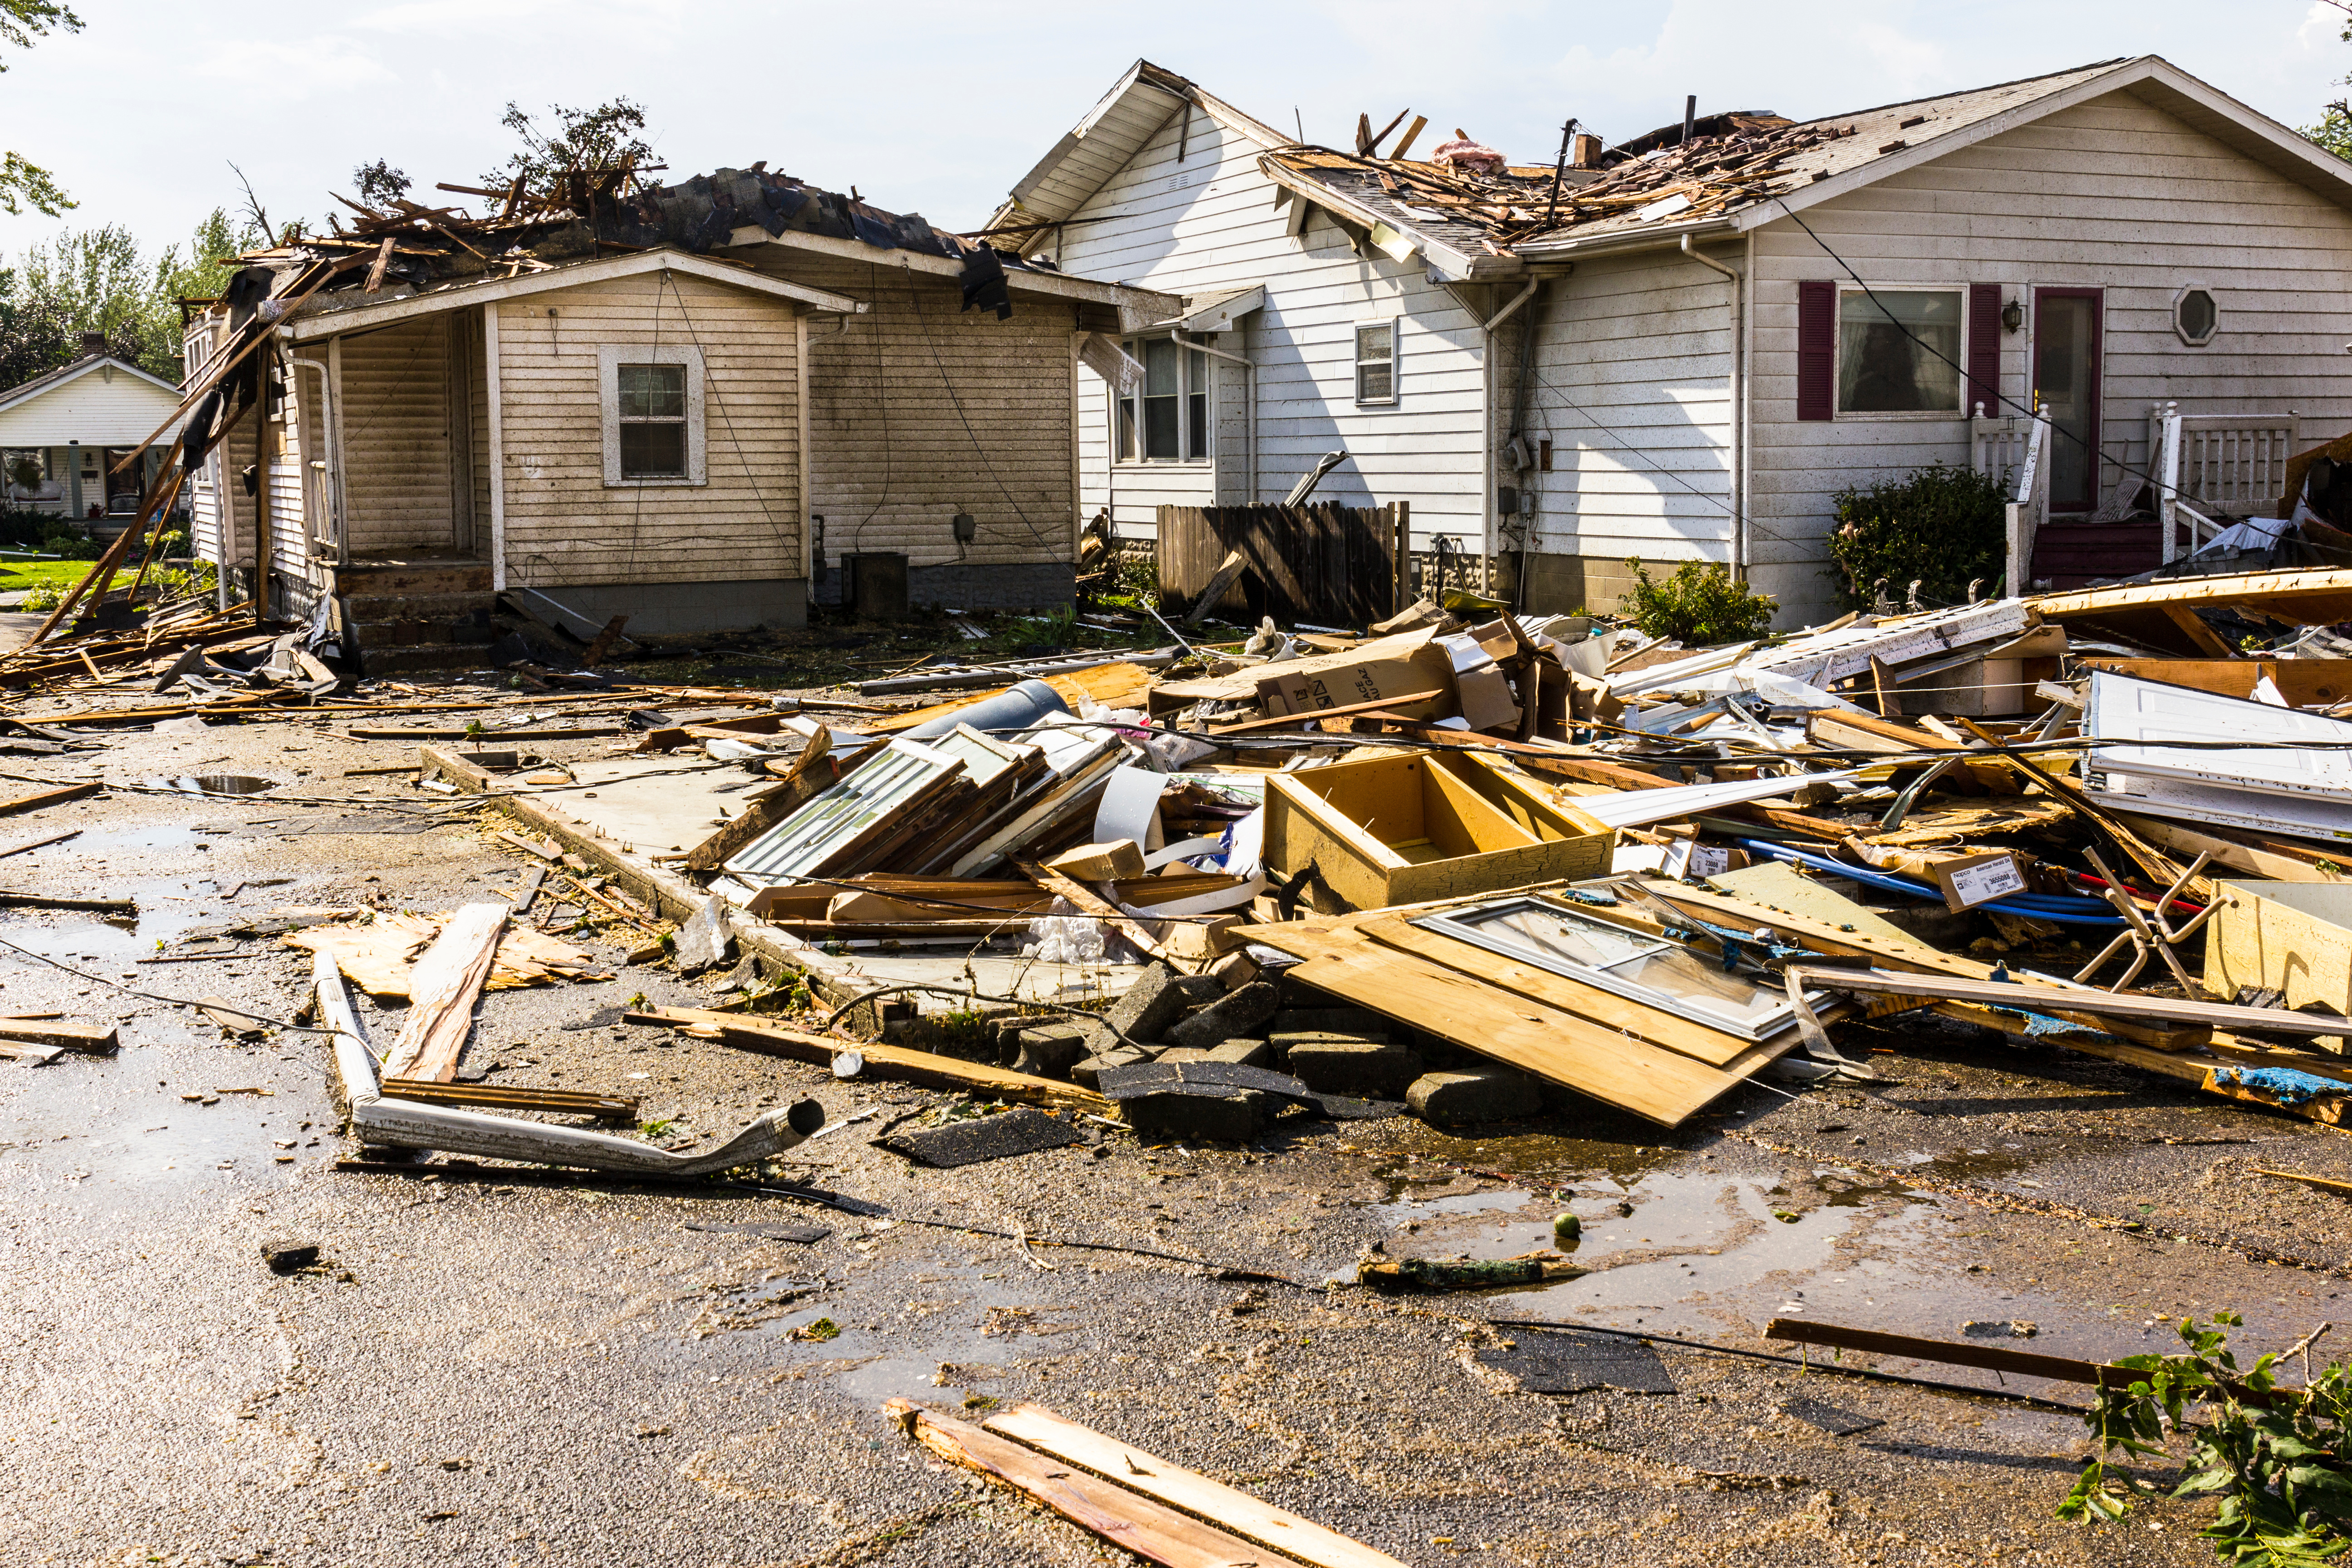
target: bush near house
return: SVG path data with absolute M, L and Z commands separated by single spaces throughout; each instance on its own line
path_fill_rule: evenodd
M 1843 606 L 1866 610 L 1875 600 L 1875 584 L 1884 579 L 1888 595 L 1900 604 L 1913 581 L 1918 581 L 1921 603 L 1930 605 L 1965 603 L 1972 579 L 1997 592 L 2003 573 L 2006 494 L 1999 479 L 1938 463 L 1877 485 L 1847 488 L 1835 494 L 1837 525 L 1829 541 Z
M 0 504 L 0 548 L 55 554 L 69 559 L 97 559 L 105 548 L 60 515 L 26 508 Z
M 1685 562 L 1663 581 L 1652 578 L 1640 558 L 1630 558 L 1626 563 L 1636 578 L 1633 590 L 1621 596 L 1620 605 L 1644 637 L 1675 638 L 1695 647 L 1753 640 L 1765 635 L 1779 606 L 1773 596 L 1753 593 L 1747 584 L 1734 579 L 1726 566 L 1718 563 Z

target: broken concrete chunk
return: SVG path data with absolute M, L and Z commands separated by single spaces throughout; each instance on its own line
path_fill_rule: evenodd
M 1531 1078 L 1502 1068 L 1483 1068 L 1465 1071 L 1427 1073 L 1414 1079 L 1405 1092 L 1406 1103 L 1414 1114 L 1435 1125 L 1454 1125 L 1524 1120 L 1539 1114 L 1543 1103 L 1539 1085 Z
M 1180 1140 L 1247 1143 L 1262 1131 L 1272 1097 L 1253 1089 L 1213 1092 L 1195 1091 L 1151 1094 L 1123 1101 L 1120 1111 L 1145 1141 Z
M 318 1243 L 277 1239 L 263 1242 L 260 1247 L 262 1260 L 276 1274 L 288 1275 L 316 1264 L 322 1250 Z
M 676 934 L 674 948 L 676 964 L 679 974 L 696 974 L 721 962 L 733 944 L 724 898 L 714 894 Z
M 1103 1023 L 1128 1040 L 1140 1042 L 1157 1041 L 1162 1030 L 1176 1020 L 1192 998 L 1176 984 L 1179 977 L 1165 964 L 1156 963 L 1144 966 L 1129 989 L 1104 1015 Z
M 1168 1044 L 1205 1048 L 1220 1045 L 1228 1039 L 1249 1036 L 1274 1015 L 1278 994 L 1273 985 L 1261 981 L 1232 993 L 1165 1031 Z
M 1395 1100 L 1423 1073 L 1423 1061 L 1416 1051 L 1391 1044 L 1329 1038 L 1303 1038 L 1289 1046 L 1285 1062 L 1289 1072 L 1316 1090 Z
M 1270 1023 L 1275 1034 L 1303 1033 L 1332 1034 L 1383 1040 L 1389 1038 L 1390 1021 L 1366 1008 L 1349 1006 L 1291 1007 L 1279 1009 Z
M 1020 1030 L 1013 1037 L 1015 1051 L 1011 1070 L 1031 1075 L 1059 1079 L 1066 1078 L 1072 1067 L 1089 1055 L 1089 1031 L 1084 1025 L 1060 1024 Z

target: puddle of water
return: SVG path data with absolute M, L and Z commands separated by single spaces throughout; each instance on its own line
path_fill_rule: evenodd
M 95 964 L 119 968 L 138 958 L 151 956 L 206 918 L 209 912 L 200 901 L 160 903 L 142 897 L 139 917 L 119 922 L 91 919 L 45 921 L 35 918 L 0 920 L 0 931 L 16 946 L 65 963 L 86 967 Z
M 1523 1188 L 1465 1194 L 1427 1199 L 1402 1197 L 1398 1201 L 1374 1205 L 1371 1212 L 1391 1228 L 1416 1220 L 1423 1221 L 1442 1215 L 1455 1215 L 1523 1209 L 1534 1201 L 1535 1194 Z
M 1085 1342 L 1089 1334 L 1087 1310 L 1074 1303 L 1057 1304 L 1040 1300 L 1037 1289 L 1029 1279 L 987 1280 L 976 1268 L 938 1269 L 934 1281 L 940 1310 L 908 1320 L 888 1320 L 871 1327 L 847 1320 L 821 1296 L 766 1326 L 778 1336 L 823 1317 L 833 1317 L 842 1331 L 829 1342 L 792 1344 L 812 1360 L 856 1362 L 831 1374 L 834 1384 L 846 1396 L 874 1402 L 899 1396 L 938 1403 L 971 1394 L 966 1374 L 993 1373 L 1026 1358 L 1056 1354 Z M 1007 1322 L 994 1335 L 983 1331 L 992 1308 L 1008 1308 Z M 1022 1323 L 1066 1327 L 1070 1332 L 1036 1332 Z M 918 1350 L 906 1348 L 909 1336 L 919 1341 Z
M 232 774 L 204 774 L 150 779 L 144 782 L 151 787 L 192 795 L 220 796 L 241 796 L 263 794 L 278 787 L 276 781 L 254 775 Z
M 133 826 L 85 829 L 76 839 L 68 842 L 72 852 L 83 855 L 112 849 L 184 848 L 205 837 L 218 835 L 201 832 L 194 826 L 172 825 L 145 825 Z

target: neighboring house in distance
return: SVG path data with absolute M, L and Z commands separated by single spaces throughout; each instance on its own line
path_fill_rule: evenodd
M 1044 608 L 1071 601 L 1079 525 L 1073 442 L 1077 355 L 1089 334 L 1158 315 L 1175 301 L 1012 264 L 907 218 L 761 173 L 722 170 L 622 204 L 461 249 L 426 225 L 399 231 L 402 261 L 371 293 L 356 266 L 279 323 L 284 395 L 263 421 L 247 415 L 193 478 L 199 550 L 250 570 L 264 513 L 275 612 L 307 616 L 321 594 L 342 600 L 341 626 L 371 668 L 467 663 L 495 594 L 535 590 L 523 607 L 579 632 L 626 613 L 632 631 L 656 634 L 803 626 L 811 601 L 838 598 L 845 554 L 903 554 L 913 603 Z M 187 363 L 202 367 L 232 321 L 225 302 L 192 322 Z M 965 307 L 967 272 L 1001 279 L 1007 313 Z M 337 242 L 313 236 L 303 251 L 257 257 L 293 276 Z M 265 432 L 267 498 L 247 493 L 257 428 Z
M 170 382 L 105 353 L 101 335 L 84 333 L 82 355 L 62 366 L 0 393 L 0 478 L 8 503 L 86 521 L 97 513 L 131 514 L 163 455 L 159 446 L 138 466 L 114 476 L 114 464 L 162 427 L 166 442 L 174 432 L 179 394 Z M 16 469 L 28 458 L 40 468 L 42 478 L 28 489 L 16 482 Z
M 2048 513 L 2028 576 L 2069 576 L 2086 559 L 2119 574 L 2156 563 L 2156 524 L 2125 520 L 2154 468 L 2149 414 L 2160 404 L 2231 440 L 2195 455 L 2180 484 L 2208 508 L 2253 504 L 2294 447 L 2352 427 L 2341 357 L 2352 333 L 2352 167 L 2161 58 L 2144 57 L 1802 123 L 1748 111 L 1698 118 L 1687 148 L 1679 123 L 1577 161 L 1547 222 L 1554 169 L 1520 166 L 1475 181 L 1423 164 L 1303 147 L 1160 68 L 1140 63 L 1022 184 L 994 221 L 1074 271 L 1181 293 L 1200 310 L 1229 295 L 1255 309 L 1213 344 L 1252 362 L 1256 435 L 1249 437 L 1248 372 L 1220 359 L 1205 379 L 1208 406 L 1181 408 L 1174 445 L 1129 457 L 1098 384 L 1086 390 L 1087 504 L 1114 503 L 1123 526 L 1145 522 L 1150 501 L 1277 500 L 1319 449 L 1347 446 L 1339 500 L 1411 500 L 1417 535 L 1443 530 L 1502 555 L 1528 609 L 1614 608 L 1629 558 L 1724 561 L 1780 600 L 1784 626 L 1832 613 L 1827 548 L 1835 493 L 1936 462 L 2000 466 L 1990 425 L 2037 407 L 2051 416 Z M 1167 322 L 1158 357 L 1160 395 L 1192 395 L 1178 324 Z M 1688 173 L 1643 188 L 1649 165 Z

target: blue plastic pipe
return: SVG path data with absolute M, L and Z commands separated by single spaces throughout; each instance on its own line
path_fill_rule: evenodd
M 1836 875 L 1883 890 L 1925 900 L 1942 901 L 1941 891 L 1918 882 L 1869 868 L 1857 867 L 1766 841 L 1742 838 L 1737 842 L 1752 852 Z M 2091 909 L 2107 910 L 2104 901 L 2059 895 L 2021 894 L 1977 906 L 1980 910 L 2059 923 L 2115 928 L 2124 925 L 2122 919 L 2111 912 L 2091 913 Z

